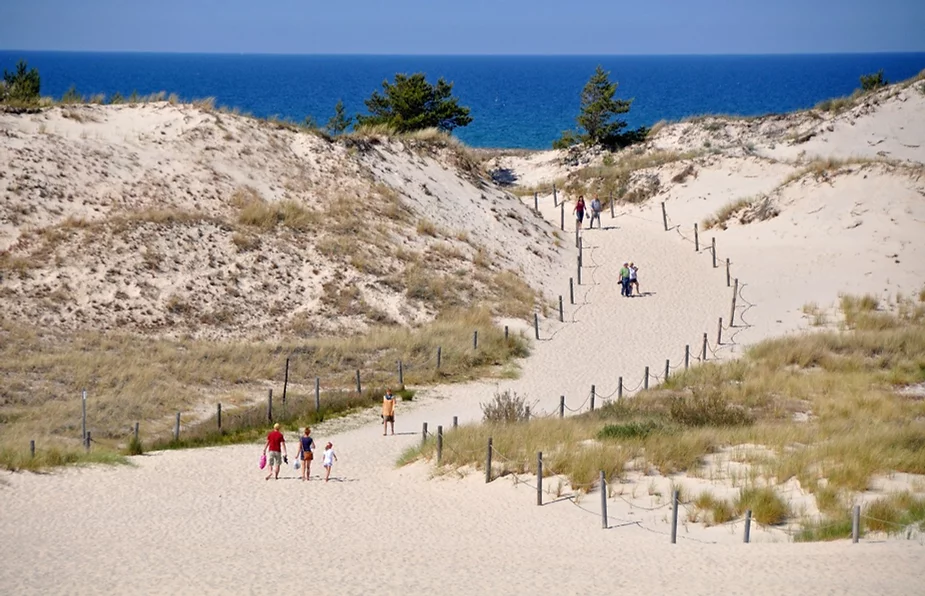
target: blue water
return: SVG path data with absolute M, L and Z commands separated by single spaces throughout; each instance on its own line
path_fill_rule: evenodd
M 858 86 L 859 75 L 882 70 L 891 82 L 908 78 L 925 69 L 925 53 L 813 55 L 736 56 L 372 56 L 245 55 L 32 52 L 0 51 L 0 68 L 11 69 L 21 57 L 40 70 L 43 95 L 61 96 L 72 84 L 85 96 L 95 93 L 148 94 L 164 90 L 186 99 L 214 96 L 219 105 L 235 107 L 262 117 L 274 115 L 299 121 L 310 115 L 322 124 L 331 116 L 335 103 L 342 98 L 349 113 L 365 113 L 364 99 L 398 72 L 425 72 L 433 83 L 441 76 L 455 83 L 454 92 L 471 111 L 473 122 L 455 134 L 469 145 L 483 147 L 548 148 L 561 131 L 574 127 L 581 88 L 599 63 L 619 82 L 618 97 L 635 99 L 627 119 L 632 127 L 707 113 L 750 115 L 784 112 L 809 107 L 824 99 L 849 94 Z

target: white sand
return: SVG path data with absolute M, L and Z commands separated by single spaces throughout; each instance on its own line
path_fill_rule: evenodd
M 645 365 L 658 377 L 667 358 L 679 365 L 685 343 L 697 354 L 703 331 L 715 345 L 716 320 L 728 316 L 731 293 L 722 268 L 713 269 L 707 252 L 698 253 L 676 232 L 662 232 L 658 201 L 667 200 L 672 223 L 683 232 L 740 193 L 770 192 L 795 167 L 737 156 L 701 167 L 697 178 L 671 188 L 647 206 L 603 218 L 606 229 L 583 233 L 583 284 L 576 288 L 577 306 L 568 305 L 568 277 L 574 275 L 575 248 L 565 248 L 548 287 L 566 300 L 564 325 L 551 311 L 520 380 L 441 387 L 423 391 L 421 403 L 400 404 L 396 437 L 382 437 L 375 412 L 315 429 L 316 442 L 333 441 L 340 460 L 335 466 L 336 481 L 301 483 L 293 469 L 283 470 L 284 481 L 265 482 L 256 466 L 260 445 L 149 454 L 135 459 L 133 468 L 68 469 L 45 475 L 11 474 L 0 490 L 0 593 L 229 593 L 300 589 L 330 593 L 570 593 L 915 594 L 925 585 L 925 549 L 921 539 L 801 544 L 789 543 L 781 531 L 752 528 L 753 545 L 741 544 L 742 522 L 711 528 L 684 522 L 678 544 L 670 545 L 665 477 L 638 478 L 608 502 L 611 528 L 601 530 L 596 492 L 575 501 L 546 496 L 547 505 L 536 507 L 534 489 L 506 478 L 485 484 L 480 473 L 429 479 L 429 466 L 393 467 L 402 450 L 420 440 L 421 424 L 449 426 L 454 415 L 463 423 L 479 420 L 479 405 L 498 387 L 524 392 L 542 413 L 553 411 L 563 393 L 572 409 L 582 405 L 593 383 L 601 396 L 614 392 L 619 375 L 630 389 L 641 382 Z M 823 182 L 783 189 L 778 218 L 716 232 L 720 255 L 729 255 L 754 307 L 747 316 L 753 327 L 736 329 L 735 342 L 717 347 L 721 356 L 764 336 L 797 330 L 805 324 L 795 312 L 806 300 L 833 301 L 840 290 L 910 291 L 923 281 L 920 186 L 875 166 Z M 615 284 L 619 263 L 631 260 L 639 266 L 643 298 L 622 299 Z M 868 211 L 861 226 L 846 227 L 857 205 Z M 543 216 L 557 224 L 559 212 L 543 197 Z M 794 504 L 805 499 L 797 487 L 787 487 Z M 519 178 L 538 183 L 544 176 L 532 170 Z M 884 253 L 899 255 L 888 273 Z M 822 206 L 829 218 L 812 212 Z

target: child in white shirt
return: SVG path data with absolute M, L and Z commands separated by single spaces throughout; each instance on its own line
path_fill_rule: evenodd
M 329 477 L 333 463 L 333 462 L 338 460 L 334 452 L 332 442 L 327 442 L 323 455 L 323 466 L 325 469 L 325 482 L 329 481 Z

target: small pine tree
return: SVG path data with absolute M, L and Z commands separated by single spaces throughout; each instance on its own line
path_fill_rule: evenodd
M 311 115 L 307 115 L 304 120 L 303 124 L 306 128 L 315 129 L 319 128 L 316 120 Z
M 458 98 L 452 96 L 452 84 L 440 78 L 434 86 L 427 82 L 424 73 L 417 73 L 410 76 L 403 74 L 395 74 L 394 84 L 384 80 L 382 85 L 384 93 L 374 92 L 370 98 L 364 101 L 370 115 L 358 115 L 357 120 L 360 125 L 385 125 L 398 132 L 406 132 L 430 128 L 437 128 L 446 132 L 471 124 L 470 109 L 459 105 Z
M 352 124 L 353 120 L 352 116 L 348 116 L 342 100 L 339 100 L 335 107 L 335 113 L 328 121 L 326 125 L 326 129 L 328 133 L 335 136 L 342 134 L 348 130 Z
M 863 91 L 869 92 L 885 86 L 889 84 L 889 81 L 884 78 L 882 68 L 877 73 L 862 75 L 860 78 L 861 87 Z
M 589 145 L 614 145 L 618 136 L 627 124 L 624 120 L 616 119 L 617 115 L 629 112 L 632 100 L 625 100 L 613 99 L 619 83 L 609 81 L 609 74 L 599 64 L 581 92 L 581 110 L 577 120 L 580 127 L 584 130 L 583 141 Z
M 40 76 L 38 70 L 34 68 L 29 69 L 26 60 L 19 60 L 16 66 L 16 70 L 12 73 L 4 70 L 3 78 L 5 90 L 5 100 L 18 103 L 29 104 L 33 104 L 38 103 L 40 96 Z

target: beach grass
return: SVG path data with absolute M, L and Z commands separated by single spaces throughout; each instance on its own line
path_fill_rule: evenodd
M 443 467 L 483 467 L 488 437 L 500 456 L 494 459 L 495 473 L 535 473 L 535 453 L 543 451 L 545 473 L 564 476 L 574 488 L 591 487 L 601 469 L 609 481 L 619 481 L 629 471 L 670 475 L 685 472 L 698 477 L 724 473 L 711 469 L 707 457 L 730 452 L 742 445 L 757 445 L 769 451 L 767 456 L 753 457 L 734 509 L 736 517 L 751 508 L 757 522 L 774 525 L 786 522 L 794 516 L 774 488 L 795 478 L 805 490 L 814 493 L 824 517 L 819 525 L 808 524 L 802 538 L 830 536 L 829 526 L 847 512 L 850 494 L 869 490 L 876 476 L 899 472 L 925 475 L 925 402 L 904 397 L 897 389 L 925 382 L 925 302 L 899 297 L 890 311 L 874 296 L 842 296 L 840 303 L 842 328 L 771 340 L 752 346 L 740 360 L 702 365 L 672 376 L 665 384 L 583 415 L 504 424 L 469 425 L 445 433 Z M 889 521 L 918 509 L 910 500 L 895 499 L 881 514 Z M 432 459 L 434 446 L 429 441 L 421 449 L 418 458 Z M 725 520 L 726 504 L 719 504 L 715 516 Z M 704 501 L 702 509 L 713 509 L 713 503 Z M 404 461 L 414 460 L 414 454 L 406 454 Z
M 325 409 L 318 415 L 329 416 L 369 404 L 367 399 L 354 399 L 356 370 L 361 370 L 361 386 L 371 389 L 398 384 L 397 363 L 403 361 L 404 384 L 412 386 L 461 381 L 499 374 L 506 364 L 529 353 L 527 342 L 520 333 L 505 337 L 503 330 L 495 326 L 489 309 L 448 310 L 432 322 L 413 329 L 395 326 L 375 327 L 367 334 L 334 338 L 306 338 L 286 337 L 269 341 L 225 341 L 182 338 L 170 339 L 109 332 L 60 332 L 8 322 L 0 322 L 0 373 L 6 381 L 0 392 L 3 466 L 18 466 L 32 439 L 40 450 L 51 444 L 64 451 L 81 449 L 81 390 L 88 390 L 87 425 L 100 447 L 116 452 L 126 449 L 138 421 L 147 449 L 162 437 L 171 437 L 176 412 L 181 412 L 184 429 L 203 421 L 207 428 L 217 403 L 222 402 L 229 436 L 223 442 L 245 440 L 250 419 L 256 428 L 266 427 L 265 404 L 269 388 L 280 401 L 287 357 L 290 365 L 287 393 L 290 414 L 312 422 L 318 417 L 298 410 L 297 403 L 314 404 L 314 380 L 319 376 Z M 478 349 L 472 349 L 473 331 L 478 331 Z M 436 367 L 439 347 L 441 367 Z

